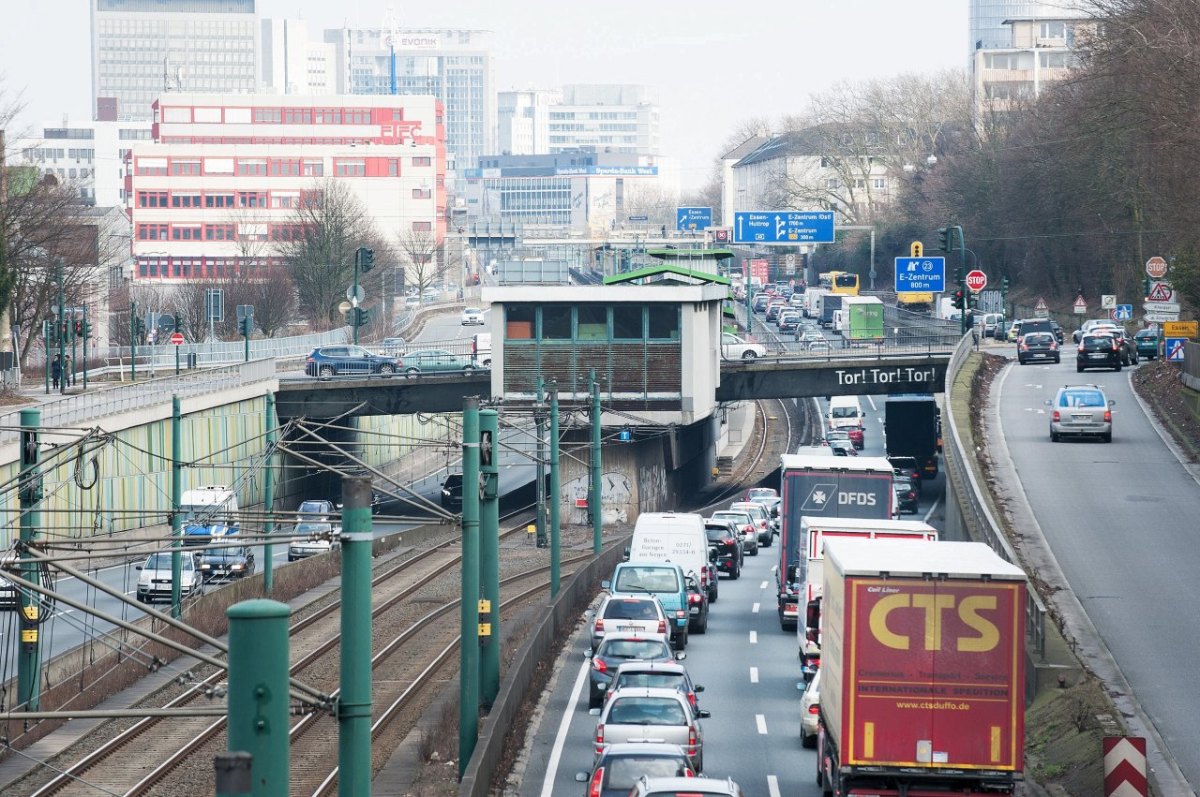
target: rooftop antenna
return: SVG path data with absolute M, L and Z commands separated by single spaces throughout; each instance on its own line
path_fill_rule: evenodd
M 395 46 L 398 35 L 398 29 L 394 6 L 389 4 L 384 19 L 384 40 L 389 50 L 389 94 L 398 95 L 397 78 L 397 70 Z

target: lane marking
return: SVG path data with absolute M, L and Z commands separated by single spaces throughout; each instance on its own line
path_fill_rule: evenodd
M 925 515 L 924 518 L 924 522 L 928 523 L 931 517 L 941 501 L 942 497 L 943 496 L 939 495 Z
M 756 714 L 756 724 L 759 735 L 767 735 L 768 733 L 766 724 L 765 715 L 761 714 Z
M 585 659 L 581 667 L 571 692 L 569 700 L 557 733 L 550 757 L 548 761 L 546 773 L 540 797 L 552 797 L 557 770 L 565 744 L 568 731 L 582 687 L 587 676 L 591 661 Z
M 757 636 L 757 632 L 752 629 L 749 633 L 749 644 L 757 644 L 758 639 Z
M 760 609 L 760 603 L 756 602 L 752 604 L 752 613 L 759 613 Z
M 873 399 L 872 395 L 868 394 L 866 397 L 870 406 L 873 411 L 879 411 Z
M 755 684 L 759 682 L 759 671 L 757 667 L 750 667 L 750 681 Z
M 781 797 L 781 793 L 780 791 L 777 777 L 773 775 L 768 775 L 767 778 L 768 790 L 770 797 Z
M 766 589 L 768 586 L 768 582 L 764 580 L 760 584 L 760 589 Z

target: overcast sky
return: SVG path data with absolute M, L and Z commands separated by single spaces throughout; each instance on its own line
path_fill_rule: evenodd
M 663 153 L 681 159 L 685 189 L 701 185 L 725 138 L 747 117 L 774 118 L 803 109 L 808 96 L 840 81 L 966 67 L 968 51 L 967 0 L 602 0 L 598 2 L 530 0 L 438 0 L 421 4 L 366 0 L 259 0 L 260 16 L 302 16 L 314 27 L 381 27 L 391 4 L 401 27 L 448 27 L 492 30 L 496 89 L 550 88 L 567 83 L 638 83 L 654 88 L 661 106 Z M 0 68 L 5 96 L 23 90 L 27 109 L 20 121 L 29 129 L 64 116 L 90 117 L 90 30 L 88 0 L 0 0 Z

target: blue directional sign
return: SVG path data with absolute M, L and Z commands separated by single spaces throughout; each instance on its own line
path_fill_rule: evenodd
M 678 207 L 676 229 L 681 231 L 690 230 L 702 230 L 712 226 L 713 213 L 711 207 Z
M 734 212 L 734 243 L 774 244 L 834 243 L 834 211 L 752 211 L 754 212 Z
M 1182 362 L 1185 358 L 1185 343 L 1188 338 L 1165 338 L 1165 346 L 1166 360 L 1173 362 Z
M 1112 311 L 1112 319 L 1118 321 L 1130 321 L 1133 317 L 1133 304 L 1118 304 Z
M 933 293 L 945 291 L 945 257 L 896 257 L 894 270 L 895 274 L 895 289 L 896 293 L 913 292 L 926 292 Z

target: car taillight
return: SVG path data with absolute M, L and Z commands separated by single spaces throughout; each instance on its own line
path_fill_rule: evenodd
M 1057 410 L 1052 411 L 1052 421 L 1056 423 L 1060 422 L 1061 418 L 1060 412 Z
M 916 497 L 915 492 L 911 491 L 909 491 L 906 495 L 906 500 L 916 499 L 914 498 Z
M 1111 410 L 1106 410 L 1104 414 L 1104 422 L 1111 423 L 1112 419 L 1112 415 Z
M 1114 339 L 1112 345 L 1112 349 L 1113 351 L 1117 351 L 1119 350 L 1119 346 L 1118 342 Z
M 596 727 L 595 743 L 598 750 L 603 745 L 604 739 L 604 727 L 603 723 L 598 723 Z
M 676 611 L 675 614 L 677 618 L 683 618 L 687 617 L 687 611 L 682 609 Z
M 1019 349 L 1027 351 L 1028 350 L 1028 346 L 1027 342 L 1022 341 L 1019 345 Z
M 602 784 L 604 772 L 604 768 L 599 766 L 593 774 L 590 784 L 589 783 L 588 797 L 601 797 L 602 791 Z
M 809 714 L 815 715 L 819 714 L 819 704 L 813 704 L 809 706 L 808 711 Z
M 702 596 L 698 593 L 689 593 L 688 600 L 689 604 L 702 604 Z
M 600 618 L 596 618 L 594 626 L 594 631 L 597 635 L 604 631 L 604 621 Z
M 1085 347 L 1081 343 L 1078 347 L 1078 352 L 1082 352 L 1081 353 L 1085 351 Z
M 1050 349 L 1053 350 L 1057 350 L 1058 346 L 1057 343 L 1052 341 L 1050 345 Z
M 693 750 L 695 749 L 697 742 L 697 733 L 694 725 L 689 725 L 688 740 L 688 747 Z
M 593 657 L 592 664 L 593 668 L 597 671 L 601 673 L 607 673 L 607 666 L 606 662 L 602 659 Z
M 659 620 L 658 625 L 658 634 L 667 634 L 667 626 L 665 620 Z
M 690 704 L 695 708 L 696 702 L 695 694 L 693 692 L 689 692 L 687 695 Z

